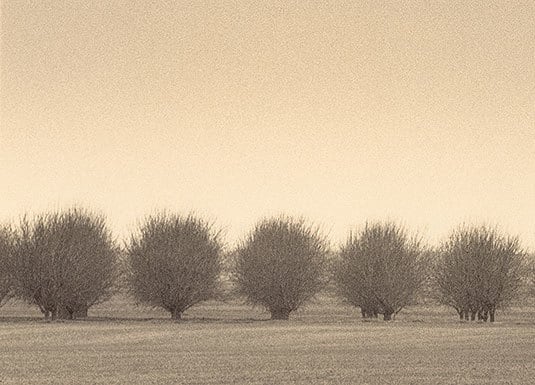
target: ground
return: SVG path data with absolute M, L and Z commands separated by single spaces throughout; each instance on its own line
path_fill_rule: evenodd
M 134 306 L 122 298 L 92 309 L 88 320 L 47 323 L 39 319 L 37 311 L 20 304 L 9 304 L 0 310 L 0 384 L 302 384 L 529 384 L 535 377 L 535 324 L 532 320 L 533 308 L 518 308 L 499 314 L 498 322 L 493 324 L 459 322 L 450 310 L 437 307 L 416 307 L 399 314 L 395 321 L 388 323 L 378 321 L 364 322 L 358 317 L 358 311 L 337 303 L 319 301 L 293 316 L 290 321 L 269 321 L 267 313 L 236 303 L 207 303 L 189 311 L 182 322 L 172 322 L 164 312 Z

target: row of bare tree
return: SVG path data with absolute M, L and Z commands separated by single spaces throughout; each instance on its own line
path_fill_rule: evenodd
M 461 226 L 435 251 L 425 247 L 418 237 L 410 235 L 403 227 L 393 223 L 373 223 L 352 234 L 336 253 L 331 252 L 327 240 L 320 230 L 302 220 L 284 216 L 260 221 L 241 243 L 232 252 L 225 252 L 221 232 L 210 223 L 193 215 L 183 216 L 166 213 L 149 216 L 121 249 L 113 238 L 102 217 L 82 209 L 76 209 L 41 215 L 31 219 L 23 218 L 17 228 L 5 227 L 0 230 L 0 305 L 13 295 L 38 306 L 45 317 L 70 319 L 87 315 L 89 307 L 110 298 L 120 282 L 141 303 L 166 309 L 174 319 L 180 319 L 184 311 L 199 302 L 220 297 L 222 277 L 229 277 L 235 291 L 253 305 L 259 305 L 270 311 L 272 319 L 285 319 L 329 284 L 350 304 L 360 308 L 363 317 L 377 317 L 381 314 L 384 320 L 390 320 L 403 308 L 416 302 L 422 292 L 432 296 L 440 303 L 455 308 L 461 319 L 495 320 L 495 311 L 516 297 L 524 280 L 535 281 L 533 264 L 530 270 L 517 238 L 503 236 L 494 228 Z

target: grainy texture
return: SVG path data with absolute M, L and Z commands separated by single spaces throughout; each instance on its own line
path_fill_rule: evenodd
M 176 323 L 163 318 L 142 319 L 124 318 L 117 320 L 106 318 L 108 309 L 102 304 L 88 320 L 46 323 L 35 318 L 21 318 L 26 307 L 12 303 L 2 309 L 0 327 L 0 384 L 202 384 L 269 384 L 273 383 L 312 384 L 528 384 L 535 378 L 535 326 L 531 320 L 534 309 L 518 310 L 494 325 L 461 323 L 455 320 L 455 313 L 444 322 L 445 309 L 419 307 L 398 316 L 397 320 L 388 325 L 380 321 L 361 322 L 355 310 L 334 304 L 325 310 L 323 303 L 313 304 L 289 321 L 262 321 L 268 314 L 235 304 L 221 304 L 212 302 L 187 313 L 184 321 Z M 124 299 L 114 299 L 122 304 L 123 315 L 135 314 L 143 316 L 162 317 L 166 313 L 135 309 Z M 117 303 L 109 306 L 117 309 Z
M 533 353 L 535 349 L 535 329 L 526 326 L 476 327 L 461 324 L 444 326 L 408 324 L 387 325 L 376 323 L 309 325 L 268 321 L 242 324 L 214 323 L 128 322 L 124 323 L 104 322 L 60 323 L 5 323 L 0 326 L 0 343 L 1 381 L 5 384 L 112 384 L 231 383 L 246 384 L 283 383 L 306 384 L 342 383 L 442 383 L 447 384 L 494 383 L 529 383 L 535 376 Z

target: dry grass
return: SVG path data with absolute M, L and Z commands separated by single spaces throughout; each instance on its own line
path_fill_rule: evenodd
M 125 298 L 119 298 L 94 310 L 90 319 L 82 321 L 46 323 L 30 316 L 39 316 L 23 305 L 11 304 L 0 311 L 0 384 L 219 384 L 223 383 L 242 384 L 441 384 L 528 384 L 535 378 L 535 330 L 532 308 L 501 315 L 495 325 L 459 323 L 452 314 L 441 308 L 416 308 L 399 315 L 397 320 L 391 323 L 360 321 L 355 310 L 338 305 L 316 304 L 297 314 L 289 321 L 262 321 L 268 314 L 233 303 L 209 303 L 189 311 L 185 321 L 174 324 L 165 313 L 143 308 L 134 308 Z M 120 319 L 106 318 L 115 313 Z

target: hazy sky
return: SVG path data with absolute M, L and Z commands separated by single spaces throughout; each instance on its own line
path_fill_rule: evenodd
M 81 204 L 105 213 L 119 237 L 134 229 L 137 220 L 152 211 L 165 208 L 184 213 L 194 210 L 214 220 L 227 230 L 229 242 L 239 239 L 259 217 L 280 213 L 301 214 L 322 225 L 336 243 L 344 238 L 351 227 L 376 219 L 398 220 L 435 242 L 462 221 L 497 223 L 506 231 L 521 236 L 525 246 L 535 249 L 535 2 L 531 1 L 280 1 L 3 1 L 1 11 L 0 221 L 14 220 L 21 214 Z

